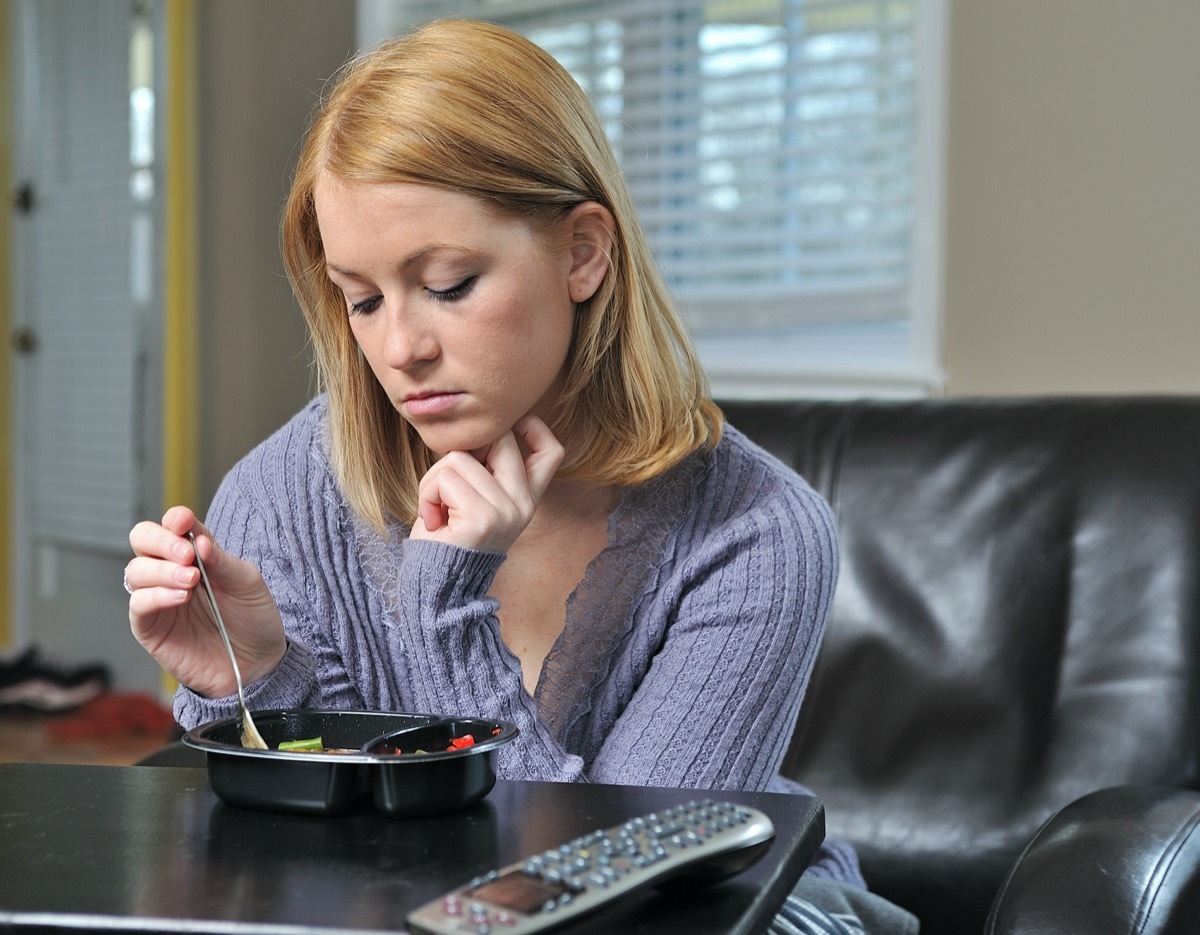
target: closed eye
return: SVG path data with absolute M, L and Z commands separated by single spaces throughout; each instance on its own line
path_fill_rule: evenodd
M 376 295 L 355 303 L 351 303 L 349 307 L 349 311 L 351 315 L 364 314 L 374 311 L 382 301 L 382 296 Z
M 478 275 L 471 275 L 447 289 L 441 290 L 426 287 L 426 291 L 432 301 L 439 302 L 452 302 L 460 300 L 470 293 L 478 280 Z

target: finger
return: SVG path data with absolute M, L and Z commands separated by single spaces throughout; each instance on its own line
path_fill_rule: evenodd
M 535 507 L 547 489 L 565 455 L 565 450 L 543 421 L 533 416 L 526 416 L 515 425 L 513 431 L 496 440 L 489 453 L 487 464 L 507 496 L 524 509 Z
M 223 548 L 216 537 L 198 522 L 192 530 L 195 537 L 195 550 L 199 555 L 210 582 L 216 590 L 245 598 L 255 594 L 261 585 L 261 575 L 256 567 Z M 201 579 L 197 568 L 197 581 Z
M 468 480 L 451 465 L 444 465 L 431 483 L 424 485 L 426 502 L 437 504 L 440 515 L 429 522 L 439 524 L 436 530 L 428 530 L 429 537 L 464 547 L 505 552 L 527 523 L 527 519 L 501 491 L 495 480 L 481 464 L 465 465 L 474 476 Z M 425 538 L 426 527 L 424 520 L 419 520 L 411 533 L 417 538 Z M 491 493 L 485 497 L 476 486 L 484 482 Z
M 191 597 L 192 591 L 177 588 L 157 587 L 143 587 L 134 591 L 129 600 L 129 612 L 131 625 L 137 633 L 142 622 L 148 620 L 161 611 L 173 609 L 186 604 Z
M 162 524 L 190 546 L 194 538 L 197 548 L 201 553 L 201 557 L 206 563 L 220 561 L 221 549 L 210 531 L 188 507 L 178 506 L 170 509 L 164 516 Z M 189 561 L 194 561 L 189 552 Z
M 163 527 L 179 536 L 184 536 L 198 525 L 198 520 L 194 512 L 188 506 L 177 505 L 168 509 L 163 515 L 162 522 Z
M 440 488 L 446 478 L 452 476 L 468 484 L 492 503 L 504 496 L 494 476 L 497 464 L 503 460 L 504 447 L 499 440 L 490 446 L 486 462 L 481 463 L 473 454 L 461 451 L 449 452 L 433 465 L 420 482 L 419 491 L 432 494 Z
M 159 559 L 146 556 L 138 556 L 127 563 L 124 574 L 124 581 L 132 592 L 146 588 L 190 589 L 195 587 L 199 580 L 199 570 L 193 565 L 183 565 L 173 561 Z
M 420 516 L 431 530 L 449 522 L 452 515 L 457 518 L 483 514 L 494 514 L 499 504 L 505 503 L 507 499 L 489 468 L 463 452 L 454 452 L 444 457 L 422 478 L 419 487 Z
M 529 485 L 524 458 L 515 436 L 512 432 L 507 432 L 492 443 L 486 457 L 484 464 L 494 481 L 495 489 L 489 490 L 490 485 L 484 480 L 480 486 L 480 492 L 494 502 L 502 497 L 518 504 L 532 505 L 534 499 L 530 496 Z
M 520 438 L 530 453 L 524 460 L 524 468 L 528 483 L 535 500 L 540 501 L 565 457 L 565 449 L 544 421 L 535 416 L 527 415 L 517 422 L 513 429 L 514 435 Z
M 448 518 L 448 511 L 441 499 L 440 491 L 432 490 L 419 495 L 418 512 L 418 520 L 426 531 L 434 532 L 446 525 Z
M 218 568 L 223 561 L 225 553 L 206 526 L 200 522 L 193 511 L 185 506 L 175 506 L 168 510 L 163 519 L 163 526 L 178 537 L 180 543 L 173 543 L 173 556 L 182 562 L 194 563 L 195 559 L 192 548 L 192 537 L 194 537 L 195 547 L 206 564 Z
M 135 555 L 168 559 L 180 564 L 191 564 L 193 557 L 192 547 L 188 540 L 157 523 L 144 521 L 135 525 L 129 534 L 129 543 Z

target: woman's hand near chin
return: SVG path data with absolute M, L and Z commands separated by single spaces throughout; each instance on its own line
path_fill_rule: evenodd
M 472 548 L 505 553 L 530 523 L 566 452 L 544 421 L 529 414 L 484 450 L 475 452 L 451 451 L 434 464 L 420 482 L 418 514 L 410 538 L 431 540 Z
M 223 697 L 234 692 L 236 685 L 229 659 L 203 595 L 194 550 L 199 549 L 238 660 L 244 682 L 248 684 L 272 671 L 284 657 L 286 643 L 281 616 L 258 568 L 221 549 L 189 508 L 178 506 L 167 511 L 161 523 L 138 523 L 128 537 L 135 556 L 126 566 L 125 578 L 130 591 L 129 624 L 136 639 L 170 675 L 197 693 L 207 697 Z M 195 536 L 195 547 L 186 535 L 191 531 Z

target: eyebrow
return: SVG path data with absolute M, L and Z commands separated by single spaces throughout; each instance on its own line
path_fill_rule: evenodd
M 400 270 L 408 270 L 432 254 L 443 252 L 452 252 L 468 257 L 478 257 L 482 255 L 479 251 L 456 245 L 438 242 L 425 245 L 405 258 L 399 265 Z M 360 274 L 352 270 L 330 263 L 326 258 L 326 268 L 342 275 L 353 278 L 363 278 Z

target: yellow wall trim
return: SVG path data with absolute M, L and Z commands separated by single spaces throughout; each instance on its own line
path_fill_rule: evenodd
M 198 354 L 196 226 L 197 210 L 196 173 L 196 65 L 194 0 L 165 0 L 166 115 L 164 280 L 165 284 L 163 334 L 163 508 L 178 503 L 195 504 L 199 488 L 198 455 Z
M 163 410 L 163 509 L 178 503 L 196 505 L 199 489 L 199 449 L 197 271 L 197 87 L 196 14 L 194 0 L 166 0 L 164 14 L 166 91 L 165 98 L 166 132 L 164 230 Z M 163 671 L 162 688 L 165 696 L 174 692 L 176 682 Z

